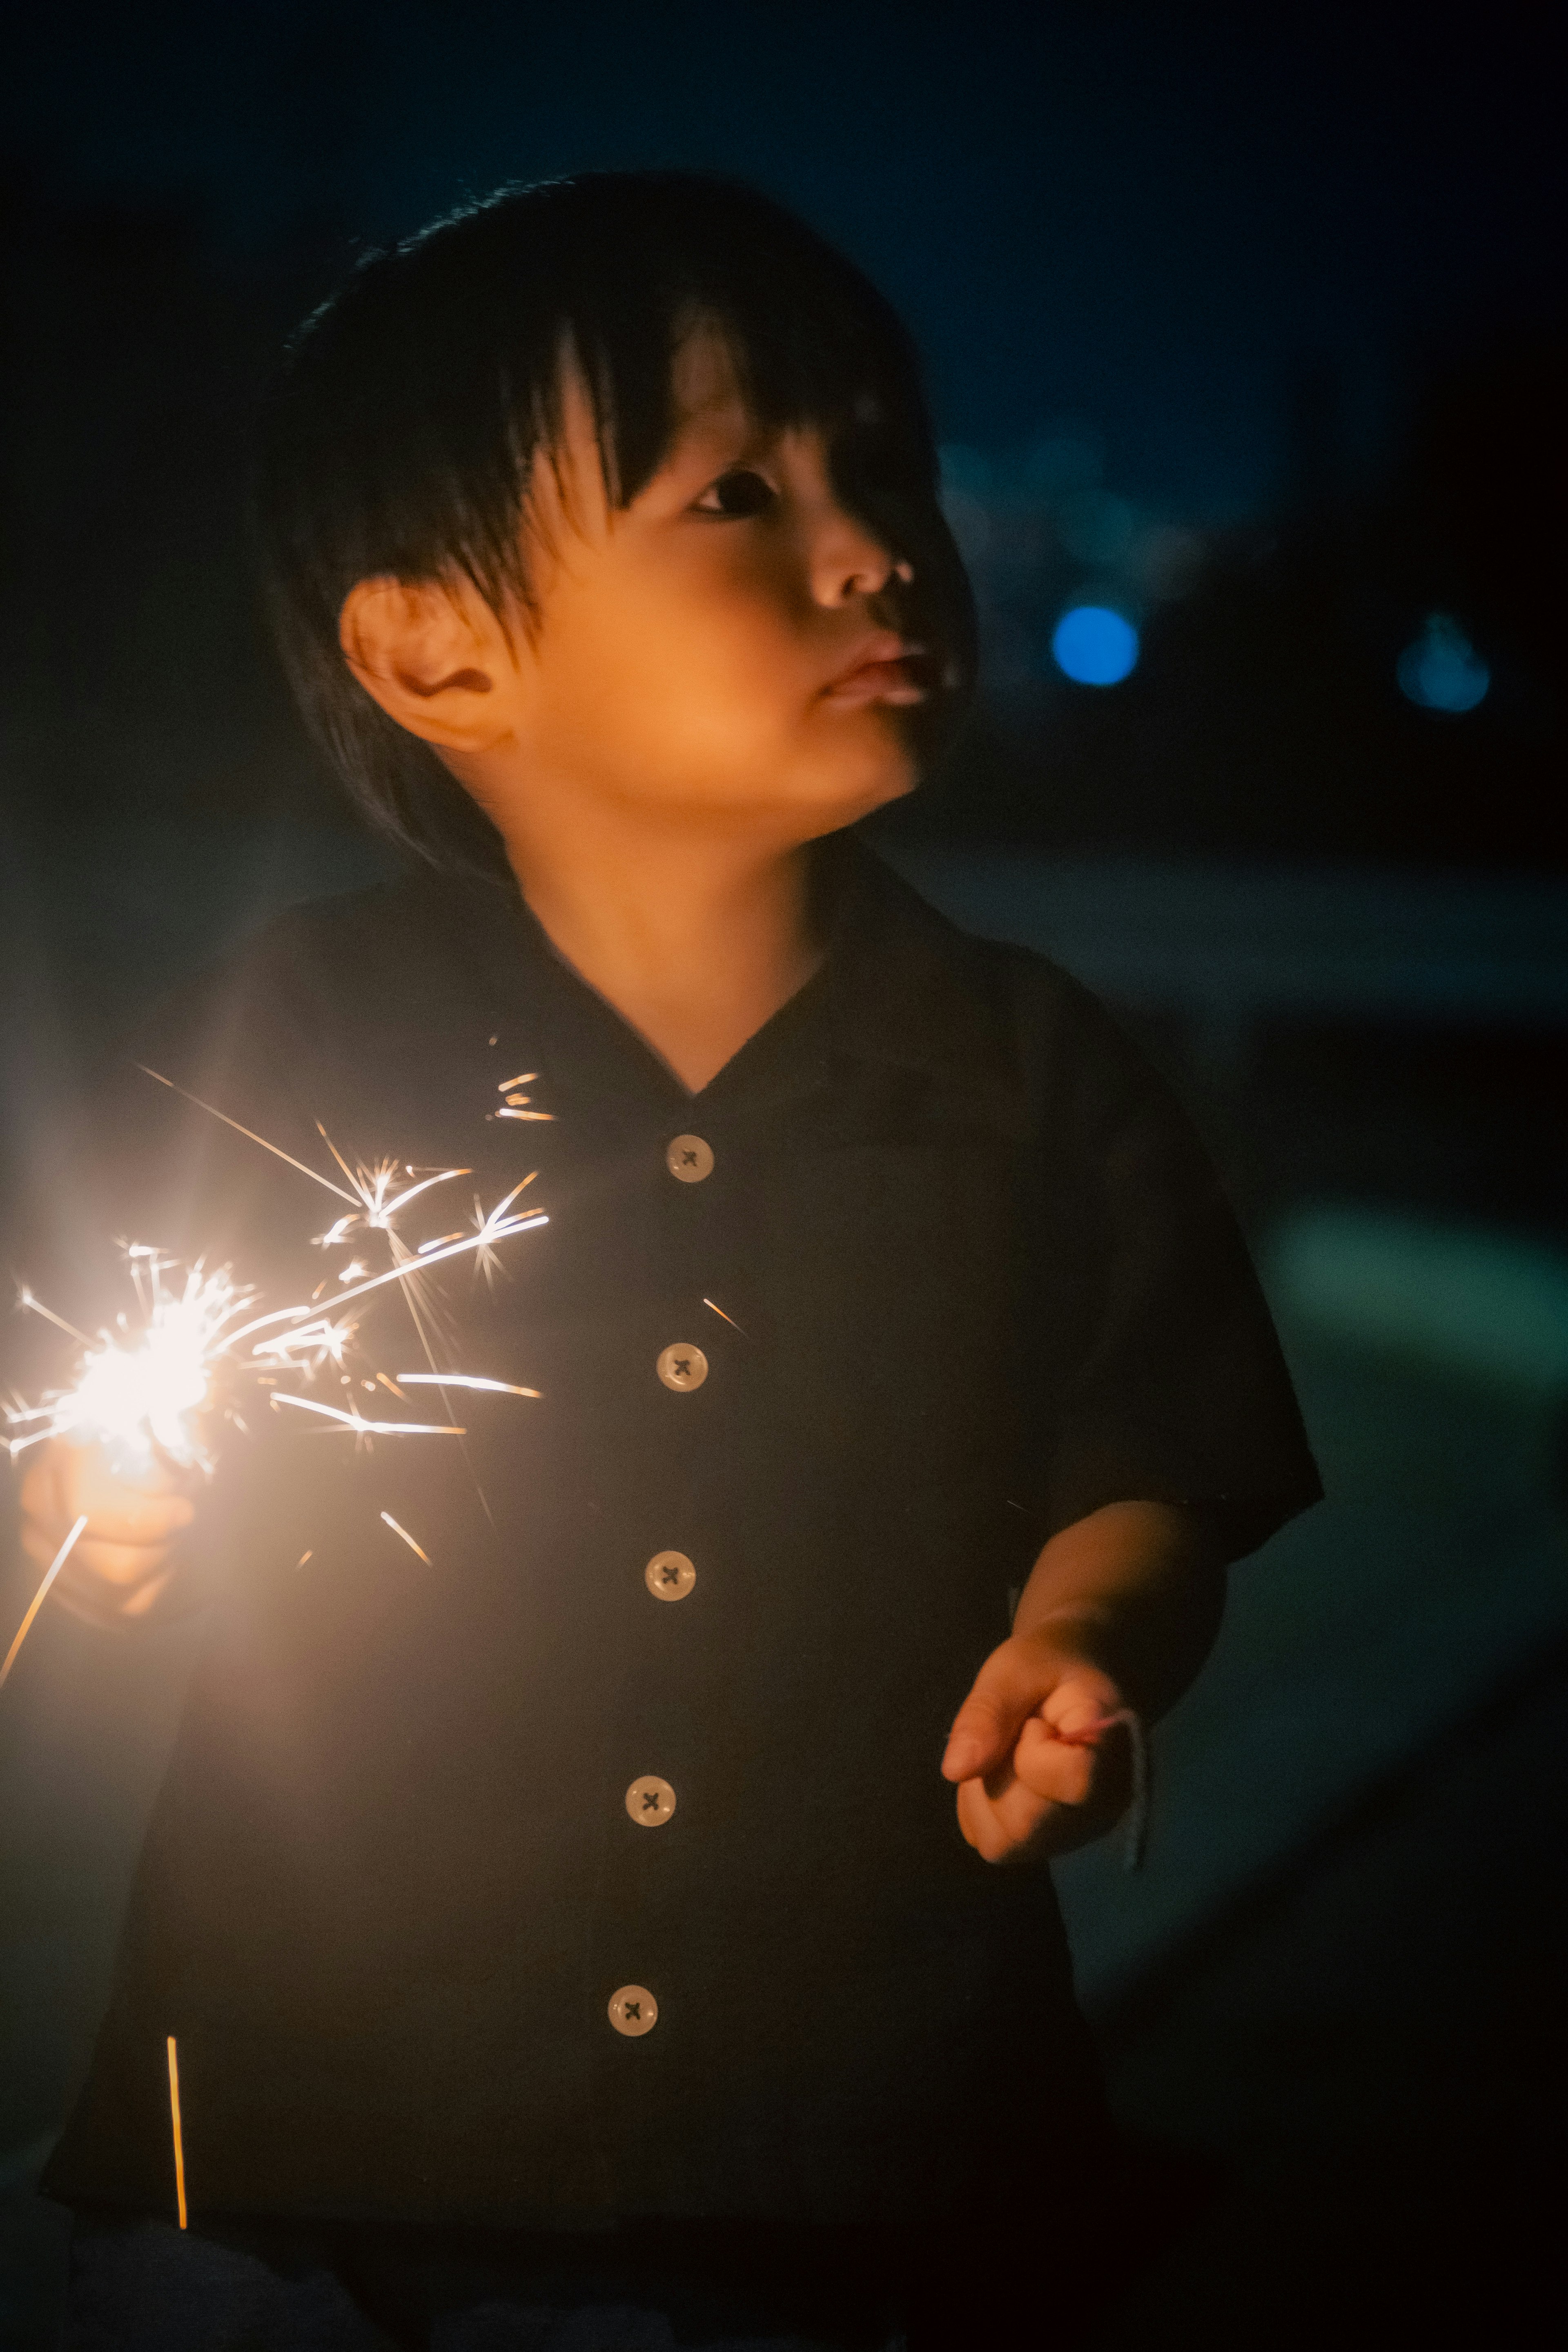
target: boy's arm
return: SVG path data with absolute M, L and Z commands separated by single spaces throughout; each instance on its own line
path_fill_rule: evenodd
M 1058 1533 L 1044 1546 L 1020 1599 L 1011 1636 L 986 1659 L 954 1721 L 941 1769 L 959 1785 L 957 1806 L 962 1834 L 992 1862 L 1046 1859 L 1097 1838 L 1113 1825 L 1130 1796 L 1130 1743 L 1120 1735 L 1101 1744 L 1073 1744 L 1073 1738 L 1128 1706 L 1150 1722 L 1166 1711 L 1192 1682 L 1213 1645 L 1224 1610 L 1226 1550 L 1219 1529 L 1200 1510 L 1166 1504 L 1127 1500 L 1108 1505 Z

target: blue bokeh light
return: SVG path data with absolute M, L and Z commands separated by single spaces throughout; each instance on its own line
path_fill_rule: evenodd
M 1450 616 L 1436 613 L 1427 616 L 1422 635 L 1402 652 L 1396 663 L 1396 677 L 1405 695 L 1420 708 L 1456 715 L 1474 709 L 1486 696 L 1490 683 L 1490 670 Z
M 1058 621 L 1051 640 L 1052 656 L 1064 674 L 1078 683 L 1098 687 L 1113 686 L 1126 677 L 1136 665 L 1140 648 L 1139 631 L 1121 614 L 1107 606 L 1087 604 L 1071 607 Z

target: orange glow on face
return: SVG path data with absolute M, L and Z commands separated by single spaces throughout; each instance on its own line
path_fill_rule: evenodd
M 790 846 L 837 828 L 912 789 L 917 772 L 904 717 L 927 696 L 917 649 L 900 635 L 892 603 L 900 569 L 892 551 L 840 502 L 819 431 L 763 429 L 745 408 L 722 338 L 700 330 L 677 356 L 673 383 L 681 422 L 663 465 L 624 511 L 607 498 L 587 394 L 568 373 L 561 467 L 537 466 L 527 529 L 541 613 L 505 690 L 515 700 L 518 724 L 508 743 L 459 771 L 510 838 L 519 795 L 575 792 L 641 814 L 742 825 Z

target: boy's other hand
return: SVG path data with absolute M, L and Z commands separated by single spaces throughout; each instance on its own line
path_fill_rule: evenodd
M 1110 1728 L 1100 1741 L 1084 1738 L 1128 1704 L 1115 1682 L 1080 1653 L 1045 1629 L 1005 1641 L 985 1661 L 953 1723 L 941 1769 L 956 1783 L 958 1824 L 966 1841 L 989 1863 L 1043 1861 L 1090 1842 L 1110 1830 L 1131 1796 L 1131 1749 L 1124 1726 Z
M 86 1513 L 88 1523 L 56 1581 L 52 1594 L 73 1614 L 97 1625 L 134 1624 L 151 1613 L 177 1572 L 171 1552 L 176 1537 L 194 1520 L 194 1506 L 175 1473 L 160 1465 L 132 1484 L 115 1476 L 100 1447 L 77 1447 L 55 1438 L 37 1447 L 21 1486 L 21 1548 L 41 1574 L 47 1569 L 78 1518 Z

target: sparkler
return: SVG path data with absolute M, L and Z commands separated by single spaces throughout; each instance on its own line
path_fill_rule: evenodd
M 376 1436 L 466 1436 L 461 1425 L 376 1419 L 276 1384 L 281 1377 L 313 1379 L 329 1365 L 341 1370 L 359 1324 L 338 1310 L 384 1287 L 396 1285 L 406 1304 L 430 1370 L 375 1379 L 401 1399 L 405 1383 L 535 1398 L 538 1391 L 479 1375 L 441 1371 L 432 1345 L 426 1278 L 436 1267 L 468 1254 L 489 1281 L 500 1268 L 497 1244 L 550 1222 L 544 1213 L 519 1213 L 514 1205 L 532 1177 L 525 1177 L 489 1212 L 476 1194 L 472 1229 L 437 1235 L 410 1247 L 396 1221 L 435 1189 L 472 1172 L 464 1167 L 422 1171 L 387 1159 L 371 1168 L 351 1167 L 320 1123 L 317 1129 L 346 1182 L 340 1184 L 153 1070 L 144 1073 L 336 1196 L 347 1206 L 315 1245 L 335 1249 L 359 1235 L 382 1237 L 392 1264 L 373 1276 L 356 1257 L 341 1268 L 331 1311 L 317 1309 L 321 1284 L 310 1300 L 253 1314 L 259 1294 L 224 1267 L 186 1266 L 145 1243 L 123 1245 L 141 1314 L 136 1327 L 123 1312 L 94 1339 L 70 1324 L 24 1286 L 18 1302 L 78 1341 L 83 1350 L 71 1385 L 47 1392 L 39 1403 L 5 1406 L 12 1458 L 49 1437 L 101 1447 L 117 1476 L 139 1484 L 162 1463 L 211 1475 L 213 1428 L 226 1421 L 244 1433 L 236 1393 L 246 1380 L 267 1388 L 272 1407 L 291 1407 L 366 1442 Z M 58 1571 L 88 1522 L 84 1515 L 70 1533 L 45 1578 L 0 1671 L 1 1685 Z M 506 1082 L 511 1113 L 543 1119 L 548 1114 L 526 1111 L 521 1077 Z M 387 1520 L 411 1549 L 428 1559 L 405 1529 Z
M 1147 1839 L 1150 1793 L 1150 1777 L 1147 1734 L 1139 1713 L 1127 1707 L 1105 1714 L 1071 1732 L 1047 1726 L 1051 1737 L 1063 1744 L 1097 1748 L 1110 1730 L 1120 1725 L 1128 1730 L 1131 1751 L 1132 1786 L 1123 1834 L 1123 1864 L 1128 1871 L 1139 1869 L 1143 1860 Z
M 7 1441 L 13 1457 L 49 1436 L 103 1445 L 118 1473 L 132 1479 L 147 1476 L 160 1458 L 205 1472 L 214 1465 L 204 1431 L 215 1413 L 237 1423 L 233 1404 L 220 1398 L 221 1374 L 313 1375 L 329 1363 L 341 1366 L 358 1325 L 298 1303 L 237 1320 L 258 1299 L 255 1288 L 237 1283 L 227 1266 L 209 1274 L 200 1263 L 187 1269 L 147 1244 L 131 1244 L 125 1253 L 142 1312 L 141 1329 L 133 1332 L 125 1314 L 93 1341 L 24 1288 L 18 1302 L 81 1342 L 85 1350 L 74 1383 L 35 1404 L 5 1407 L 7 1423 L 28 1433 Z M 395 1264 L 382 1273 L 353 1280 L 332 1303 L 335 1309 L 395 1283 L 407 1294 L 419 1275 L 468 1253 L 492 1258 L 497 1243 L 549 1223 L 545 1213 L 511 1213 L 527 1178 L 489 1213 L 477 1208 L 474 1232 L 409 1248 L 390 1223 L 397 1212 L 433 1185 L 468 1171 L 442 1171 L 394 1193 L 389 1163 L 361 1178 L 368 1202 L 332 1229 L 372 1224 L 394 1244 Z M 315 1412 L 364 1434 L 465 1434 L 457 1425 L 371 1420 L 295 1392 L 277 1390 L 269 1401 Z M 538 1391 L 477 1376 L 433 1370 L 399 1377 L 413 1381 L 536 1396 Z M 177 1269 L 184 1278 L 172 1286 L 166 1277 Z

